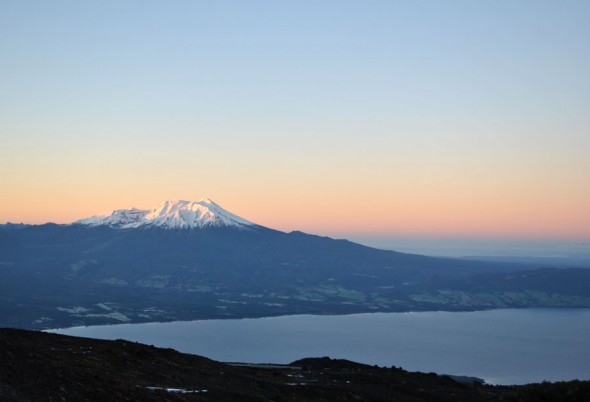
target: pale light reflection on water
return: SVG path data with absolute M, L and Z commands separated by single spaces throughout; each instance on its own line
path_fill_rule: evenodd
M 72 335 L 108 339 L 125 339 L 200 355 L 221 361 L 263 363 L 287 363 L 303 357 L 328 356 L 383 366 L 400 366 L 407 370 L 476 376 L 495 384 L 519 384 L 547 380 L 552 381 L 590 378 L 590 309 L 538 309 L 516 310 L 507 309 L 478 312 L 457 312 L 376 313 L 339 316 L 320 316 L 304 315 L 234 320 L 216 320 L 78 327 L 52 331 Z

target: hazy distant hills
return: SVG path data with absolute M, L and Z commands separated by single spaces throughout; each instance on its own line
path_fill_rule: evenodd
M 286 233 L 259 226 L 231 214 L 209 200 L 202 203 L 182 202 L 163 204 L 151 210 L 133 212 L 131 216 L 119 211 L 73 225 L 0 225 L 0 325 L 28 328 L 45 328 L 106 323 L 258 316 L 304 313 L 327 314 L 379 311 L 437 310 L 466 310 L 501 307 L 562 306 L 577 307 L 590 306 L 590 270 L 532 270 L 526 265 L 428 257 L 375 249 L 350 242 L 296 232 Z

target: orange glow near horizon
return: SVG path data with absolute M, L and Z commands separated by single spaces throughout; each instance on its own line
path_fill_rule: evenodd
M 148 142 L 138 144 L 132 136 L 117 143 L 116 150 L 94 138 L 87 152 L 81 143 L 65 144 L 42 137 L 31 150 L 18 142 L 2 150 L 0 222 L 44 223 L 49 221 L 66 223 L 107 211 L 135 207 L 148 209 L 167 199 L 197 200 L 207 196 L 229 211 L 259 224 L 284 231 L 297 230 L 313 233 L 400 235 L 557 238 L 590 239 L 590 161 L 585 153 L 590 147 L 590 137 L 579 134 L 560 144 L 554 144 L 556 132 L 548 131 L 541 137 L 531 131 L 496 134 L 507 141 L 510 133 L 516 138 L 510 148 L 491 138 L 497 133 L 490 128 L 489 137 L 463 134 L 451 145 L 410 135 L 402 140 L 389 134 L 393 129 L 387 126 L 375 126 L 374 143 L 358 141 L 355 130 L 339 125 L 334 130 L 348 135 L 339 138 L 337 153 L 330 139 L 319 136 L 312 148 L 300 142 L 296 128 L 285 126 L 281 146 L 265 138 L 276 129 L 270 126 L 259 135 L 260 145 L 253 147 L 247 138 L 233 138 L 232 148 L 226 149 L 226 143 L 209 143 L 217 147 L 212 153 L 195 156 L 193 148 L 200 144 L 197 138 L 180 138 L 186 146 L 163 150 Z M 239 129 L 231 126 L 218 128 L 218 138 Z
M 142 202 L 134 197 L 83 196 L 74 192 L 64 199 L 56 192 L 46 194 L 42 199 L 35 197 L 25 197 L 13 202 L 9 197 L 3 197 L 0 221 L 4 222 L 41 224 L 47 222 L 66 223 L 107 211 L 135 207 L 149 209 L 167 198 L 197 200 L 207 195 L 227 210 L 261 225 L 285 231 L 300 230 L 308 233 L 342 235 L 352 234 L 382 236 L 434 236 L 443 237 L 462 236 L 473 237 L 544 238 L 590 240 L 590 216 L 584 199 L 554 197 L 543 203 L 531 201 L 543 195 L 533 193 L 529 194 L 529 199 L 489 199 L 487 195 L 467 197 L 463 194 L 448 195 L 435 198 L 433 194 L 421 194 L 416 198 L 390 195 L 381 199 L 350 195 L 333 201 L 325 195 L 314 199 L 305 197 L 285 196 L 272 199 L 268 196 L 233 197 L 229 194 L 218 197 L 209 193 L 190 197 L 166 197 L 150 194 L 151 202 Z

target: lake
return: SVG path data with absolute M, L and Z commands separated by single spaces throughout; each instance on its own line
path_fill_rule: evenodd
M 300 358 L 328 356 L 381 366 L 400 366 L 407 370 L 481 377 L 491 384 L 522 384 L 532 382 L 580 379 L 590 379 L 590 309 L 506 309 L 475 312 L 441 312 L 375 313 L 334 316 L 301 315 L 250 319 L 213 320 L 78 327 L 49 331 L 63 334 L 105 339 L 125 339 L 195 354 L 226 362 L 275 363 L 288 363 Z

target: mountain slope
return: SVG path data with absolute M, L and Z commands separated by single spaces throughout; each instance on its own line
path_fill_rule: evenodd
M 499 285 L 490 291 L 508 293 L 509 297 L 490 297 L 475 288 L 486 282 L 503 284 L 507 281 L 497 275 L 534 268 L 526 265 L 434 258 L 375 249 L 350 242 L 296 232 L 286 233 L 253 224 L 226 211 L 209 201 L 194 202 L 164 203 L 151 211 L 127 210 L 68 225 L 0 225 L 0 325 L 27 328 L 48 328 L 109 323 L 252 317 L 307 313 L 318 314 L 334 314 L 379 311 L 440 310 L 450 311 L 513 306 L 523 307 L 565 305 L 572 307 L 590 306 L 590 295 L 578 292 L 580 275 L 568 273 L 561 280 L 559 305 L 552 299 L 538 297 L 538 292 L 553 291 L 552 282 L 539 280 L 534 294 L 528 294 L 529 285 L 522 275 L 515 277 L 508 292 Z

